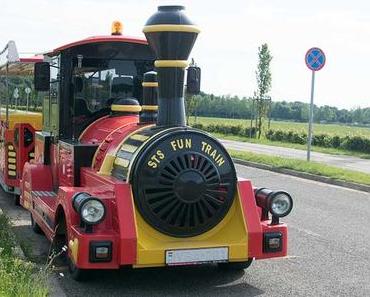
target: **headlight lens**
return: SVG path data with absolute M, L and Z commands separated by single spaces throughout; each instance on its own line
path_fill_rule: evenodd
M 271 196 L 270 200 L 269 207 L 270 212 L 275 216 L 280 217 L 284 217 L 288 215 L 292 209 L 293 205 L 293 201 L 291 197 L 288 193 L 284 192 L 276 192 Z
M 73 207 L 77 213 L 81 216 L 82 221 L 89 225 L 98 224 L 104 219 L 106 211 L 105 207 L 103 203 L 99 198 L 93 197 L 88 193 L 83 192 L 79 192 L 74 195 L 72 199 L 72 203 Z
M 81 218 L 88 224 L 96 224 L 101 221 L 104 217 L 105 213 L 105 208 L 102 202 L 99 200 L 92 198 L 88 200 L 81 206 L 80 212 Z

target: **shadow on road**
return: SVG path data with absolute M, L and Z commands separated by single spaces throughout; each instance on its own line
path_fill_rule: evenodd
M 204 266 L 163 268 L 130 269 L 126 268 L 116 271 L 96 271 L 91 275 L 91 279 L 84 283 L 78 283 L 70 279 L 67 273 L 65 277 L 61 280 L 61 284 L 66 292 L 67 296 L 81 296 L 81 292 L 89 292 L 89 296 L 236 296 L 258 296 L 265 292 L 246 283 L 245 277 L 248 275 L 244 272 L 222 271 L 218 269 L 216 265 L 206 265 Z

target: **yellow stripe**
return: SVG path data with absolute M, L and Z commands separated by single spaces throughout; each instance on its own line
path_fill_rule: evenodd
M 14 152 L 8 152 L 8 156 L 12 157 L 16 157 L 16 153 Z
M 12 151 L 13 149 L 14 151 L 14 146 L 12 145 L 8 145 L 8 150 Z
M 16 165 L 12 164 L 8 164 L 8 169 L 11 169 L 15 170 L 16 169 Z
M 74 263 L 77 263 L 78 259 L 79 245 L 79 241 L 76 237 L 74 240 L 70 240 L 69 243 L 69 248 L 71 252 L 72 260 L 73 258 Z
M 16 171 L 10 170 L 8 172 L 9 177 L 10 176 L 16 176 Z
M 107 154 L 105 157 L 103 162 L 98 173 L 98 174 L 103 175 L 110 175 L 111 173 L 112 168 L 114 160 L 115 160 L 116 156 L 114 155 Z
M 8 163 L 16 163 L 16 159 L 14 158 L 8 158 Z
M 34 157 L 34 153 L 32 151 L 30 154 L 29 152 L 29 157 Z
M 160 24 L 156 25 L 149 25 L 144 27 L 143 30 L 144 33 L 155 32 L 183 32 L 196 33 L 200 33 L 200 29 L 196 26 L 192 25 L 188 25 L 170 24 Z
M 119 150 L 122 145 L 128 138 L 135 133 L 137 133 L 140 131 L 148 128 L 148 126 L 143 126 L 143 127 L 138 129 L 138 130 L 133 131 L 132 133 L 128 135 L 121 141 L 119 145 L 115 147 L 115 149 L 105 156 L 102 164 L 98 173 L 100 175 L 111 175 L 111 173 L 114 161 Z M 97 152 L 104 143 L 104 141 L 100 146 Z M 113 135 L 114 131 L 112 132 L 110 135 Z M 116 131 L 121 128 L 117 128 L 115 131 Z M 95 161 L 96 156 L 95 154 L 94 159 Z
M 133 145 L 128 144 L 124 144 L 123 146 L 122 144 L 121 150 L 132 153 L 135 152 L 138 147 Z
M 142 85 L 144 87 L 158 87 L 158 82 L 143 82 Z
M 131 139 L 141 141 L 145 141 L 150 137 L 148 136 L 137 134 L 135 134 L 130 137 L 128 138 Z
M 158 110 L 158 106 L 156 105 L 142 105 L 142 109 L 143 111 L 146 110 L 152 111 L 156 111 Z
M 124 167 L 128 167 L 128 166 L 130 162 L 129 160 L 121 158 L 116 158 L 114 162 L 114 164 L 120 166 Z
M 137 105 L 111 105 L 111 110 L 113 111 L 130 112 L 140 112 L 141 110 L 141 106 Z
M 155 67 L 161 68 L 162 67 L 173 67 L 184 68 L 188 66 L 189 65 L 188 61 L 184 60 L 156 60 L 155 63 Z

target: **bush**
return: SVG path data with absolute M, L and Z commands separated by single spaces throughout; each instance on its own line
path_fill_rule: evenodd
M 196 123 L 198 124 L 193 124 L 192 127 L 198 129 L 211 133 L 218 133 L 228 135 L 234 135 L 246 137 L 251 137 L 249 136 L 255 137 L 257 130 L 255 127 L 249 128 L 244 128 L 240 125 L 230 125 L 214 124 L 204 125 L 200 123 Z

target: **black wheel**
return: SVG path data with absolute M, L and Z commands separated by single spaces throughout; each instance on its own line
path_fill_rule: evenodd
M 219 263 L 218 265 L 220 269 L 227 270 L 242 270 L 246 269 L 252 264 L 253 260 L 252 258 L 247 261 L 241 262 L 237 262 Z
M 20 196 L 16 194 L 14 194 L 14 205 L 16 206 L 20 206 Z
M 76 266 L 73 262 L 73 261 L 68 255 L 68 268 L 72 278 L 77 281 L 87 281 L 90 277 L 90 270 L 85 269 L 81 269 L 77 267 Z
M 39 225 L 36 223 L 32 215 L 32 213 L 30 214 L 31 220 L 31 227 L 34 233 L 39 234 L 43 234 L 43 232 Z

